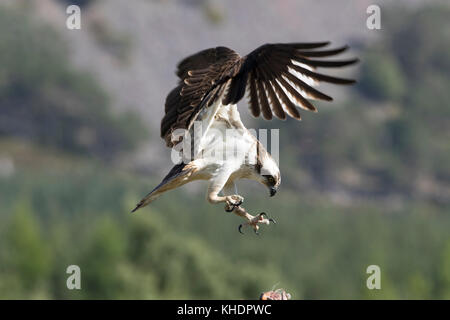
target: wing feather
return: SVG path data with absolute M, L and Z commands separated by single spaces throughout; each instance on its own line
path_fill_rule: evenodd
M 278 80 L 280 84 L 286 91 L 302 109 L 313 111 L 317 111 L 317 109 L 300 93 L 289 83 L 282 77 L 276 80 Z
M 355 80 L 349 79 L 339 78 L 322 74 L 318 73 L 302 67 L 296 64 L 292 64 L 288 67 L 298 72 L 299 73 L 309 77 L 317 81 L 319 81 L 336 84 L 342 84 L 342 85 L 355 83 Z
M 278 118 L 283 120 L 286 119 L 286 115 L 274 90 L 271 82 L 269 81 L 270 82 L 266 82 L 266 88 L 268 92 L 271 106 L 274 113 Z
M 301 88 L 301 89 L 308 98 L 323 100 L 328 101 L 332 101 L 333 99 L 329 96 L 315 89 L 299 78 L 295 77 L 292 73 L 288 72 L 285 72 L 281 75 L 283 76 L 289 81 L 291 82 L 295 85 Z
M 190 129 L 195 120 L 200 120 L 207 113 L 203 112 L 212 106 L 220 97 L 222 105 L 235 104 L 244 97 L 246 92 L 249 100 L 249 108 L 252 115 L 256 117 L 261 115 L 268 120 L 272 119 L 273 113 L 277 118 L 285 119 L 287 115 L 300 121 L 301 117 L 297 107 L 312 111 L 318 111 L 308 99 L 331 101 L 332 97 L 312 87 L 322 82 L 337 84 L 353 84 L 354 80 L 340 78 L 316 72 L 316 68 L 335 68 L 347 66 L 356 63 L 358 59 L 336 60 L 321 60 L 320 58 L 335 56 L 347 50 L 348 46 L 332 49 L 315 50 L 327 46 L 330 42 L 317 42 L 315 43 L 305 43 L 267 44 L 258 48 L 242 58 L 233 50 L 223 47 L 206 49 L 184 59 L 180 62 L 176 73 L 180 79 L 179 85 L 170 92 L 166 99 L 165 114 L 161 124 L 161 136 L 165 139 L 168 146 L 175 145 L 170 137 L 173 131 L 178 128 Z M 208 118 L 214 115 L 208 114 Z
M 266 92 L 262 81 L 260 80 L 256 82 L 258 90 L 259 102 L 261 106 L 261 109 L 264 119 L 269 120 L 273 119 L 272 118 L 272 114 L 267 98 Z
M 172 142 L 172 133 L 177 129 L 190 129 L 193 123 L 201 113 L 202 108 L 206 108 L 211 106 L 215 99 L 223 93 L 225 80 L 224 76 L 240 58 L 238 54 L 232 50 L 224 47 L 217 47 L 201 51 L 184 59 L 178 64 L 177 75 L 180 79 L 179 85 L 170 92 L 166 99 L 165 106 L 165 115 L 161 122 L 161 136 L 166 142 L 167 146 L 171 147 L 181 141 L 181 139 Z M 205 99 L 209 99 L 206 103 L 202 103 Z
M 249 76 L 248 84 L 249 90 L 249 107 L 253 116 L 258 118 L 261 112 L 261 111 L 258 100 L 258 95 L 256 85 L 256 83 L 254 79 L 254 72 L 251 72 Z
M 339 61 L 331 60 L 316 60 L 308 59 L 300 57 L 296 57 L 295 60 L 309 66 L 314 67 L 327 67 L 329 68 L 342 67 L 356 63 L 358 61 L 357 59 L 343 60 Z
M 285 92 L 279 83 L 276 79 L 273 84 L 274 88 L 281 100 L 284 106 L 286 111 L 289 115 L 295 119 L 300 120 L 301 120 L 301 116 L 296 106 L 286 94 Z
M 273 79 L 272 75 L 272 71 L 269 66 L 267 69 L 262 68 L 258 69 L 260 71 L 262 80 L 264 85 L 266 94 L 265 99 L 270 98 L 267 100 L 271 106 L 271 109 L 276 116 L 280 119 L 285 119 L 286 115 L 281 105 L 277 96 L 276 95 L 272 86 L 271 79 Z
M 319 51 L 299 51 L 298 54 L 299 56 L 306 57 L 326 57 L 336 55 L 341 53 L 347 50 L 348 48 L 348 46 L 343 46 L 343 47 L 335 49 Z
M 254 103 L 250 98 L 252 114 L 259 115 L 255 109 L 259 107 L 265 119 L 271 119 L 267 106 L 270 105 L 270 111 L 283 120 L 285 113 L 280 111 L 279 105 L 283 105 L 281 110 L 300 120 L 300 115 L 292 105 L 296 105 L 303 109 L 314 111 L 318 111 L 307 99 L 314 99 L 332 101 L 331 97 L 312 87 L 322 81 L 337 84 L 352 84 L 354 80 L 343 79 L 321 74 L 314 71 L 318 67 L 326 67 L 330 68 L 347 66 L 357 62 L 357 59 L 337 60 L 326 60 L 310 59 L 310 57 L 320 58 L 337 55 L 347 50 L 347 46 L 334 49 L 318 51 L 314 49 L 326 46 L 328 42 L 315 43 L 267 44 L 260 47 L 241 59 L 243 62 L 235 78 L 231 77 L 230 92 L 236 92 L 233 87 L 242 86 L 236 78 L 246 73 L 256 74 L 256 77 L 250 77 L 246 89 L 250 95 L 256 86 L 259 98 L 259 104 Z M 236 94 L 226 96 L 224 103 L 237 103 L 242 96 Z

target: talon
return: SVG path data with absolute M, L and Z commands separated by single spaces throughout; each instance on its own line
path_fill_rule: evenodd
M 277 223 L 275 219 L 271 218 L 269 218 L 267 214 L 265 212 L 261 212 L 259 215 L 260 217 L 264 216 L 269 220 L 267 221 L 274 223 L 272 224 L 276 224 Z
M 228 212 L 232 212 L 235 208 L 235 206 L 234 205 L 230 206 L 228 204 L 225 208 L 225 211 Z
M 244 234 L 243 230 L 242 232 L 242 227 L 247 225 L 252 227 L 256 235 L 260 235 L 259 231 L 260 227 L 261 226 L 258 224 L 263 224 L 268 225 L 271 223 L 276 224 L 275 220 L 271 218 L 269 218 L 265 212 L 262 212 L 254 216 L 253 216 L 249 214 L 241 207 L 242 208 L 236 209 L 235 213 L 243 217 L 248 221 L 238 226 L 238 231 L 242 234 Z M 233 209 L 238 206 L 234 206 L 228 203 L 228 207 L 233 207 Z

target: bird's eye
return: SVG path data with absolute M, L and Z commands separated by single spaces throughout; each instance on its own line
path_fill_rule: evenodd
M 267 180 L 267 181 L 269 184 L 274 185 L 276 182 L 273 176 L 269 175 L 263 175 Z

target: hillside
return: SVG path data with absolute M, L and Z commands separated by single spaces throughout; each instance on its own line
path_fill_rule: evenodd
M 367 29 L 355 27 L 364 20 L 349 13 L 365 9 L 364 5 L 344 6 L 340 17 L 330 19 L 338 8 L 329 3 L 287 1 L 282 6 L 253 7 L 245 2 L 232 1 L 233 6 L 221 7 L 220 2 L 186 1 L 131 1 L 135 6 L 125 5 L 123 1 L 83 1 L 87 13 L 83 34 L 57 28 L 65 16 L 60 2 L 48 0 L 38 2 L 16 1 L 0 8 L 0 298 L 53 299 L 176 299 L 254 299 L 274 286 L 284 288 L 296 299 L 448 299 L 450 295 L 450 129 L 450 49 L 448 4 L 422 6 L 421 0 L 403 7 L 385 7 L 382 32 L 370 36 Z M 247 181 L 238 187 L 251 213 L 265 211 L 279 222 L 263 229 L 259 237 L 249 231 L 243 236 L 236 231 L 241 220 L 204 201 L 204 184 L 198 183 L 171 192 L 136 214 L 129 213 L 137 201 L 153 187 L 169 168 L 168 154 L 159 138 L 157 125 L 164 96 L 175 80 L 172 71 L 179 57 L 219 41 L 244 53 L 262 42 L 277 40 L 283 28 L 283 41 L 326 37 L 355 45 L 346 56 L 358 56 L 362 62 L 346 74 L 358 79 L 357 86 L 341 88 L 333 104 L 318 104 L 319 114 L 302 112 L 303 121 L 268 122 L 253 119 L 254 126 L 280 128 L 282 185 L 276 197 L 270 199 L 263 188 Z M 72 263 L 82 267 L 82 291 L 67 291 L 65 268 Z M 365 286 L 367 266 L 374 263 L 382 267 L 382 291 L 369 291 Z M 301 8 L 311 10 L 303 22 L 294 19 Z M 301 28 L 302 24 L 318 26 L 312 34 Z M 185 21 L 189 27 L 185 33 L 178 24 Z M 325 86 L 323 91 L 333 94 L 332 88 Z M 315 18 L 327 16 L 330 22 Z

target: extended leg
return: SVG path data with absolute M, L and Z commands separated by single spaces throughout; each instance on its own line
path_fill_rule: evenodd
M 229 110 L 228 115 L 231 124 L 235 129 L 245 130 L 245 126 L 243 124 L 241 120 L 240 115 L 237 109 L 237 105 L 232 105 Z
M 234 208 L 233 212 L 248 221 L 243 224 L 240 224 L 238 229 L 240 233 L 244 233 L 242 231 L 242 227 L 247 225 L 252 227 L 255 233 L 258 234 L 259 226 L 258 224 L 264 224 L 269 225 L 271 221 L 274 225 L 276 222 L 273 218 L 268 218 L 266 214 L 263 212 L 255 216 L 249 214 L 243 207 L 239 206 L 239 207 Z
M 230 174 L 222 174 L 214 179 L 210 184 L 208 188 L 207 198 L 210 203 L 221 203 L 226 202 L 226 207 L 231 208 L 237 207 L 237 206 L 241 205 L 244 200 L 244 198 L 239 195 L 235 194 L 223 196 L 220 196 L 219 193 L 224 187 L 229 178 Z
M 243 224 L 239 225 L 238 231 L 243 234 L 242 227 L 248 225 L 252 227 L 257 235 L 259 228 L 259 223 L 265 224 L 276 223 L 274 219 L 268 218 L 264 212 L 254 216 L 250 214 L 241 206 L 233 206 L 226 204 L 225 211 L 234 213 L 239 216 L 240 216 L 247 221 Z M 223 190 L 225 195 L 237 193 L 237 189 L 234 182 L 228 182 L 225 186 Z

